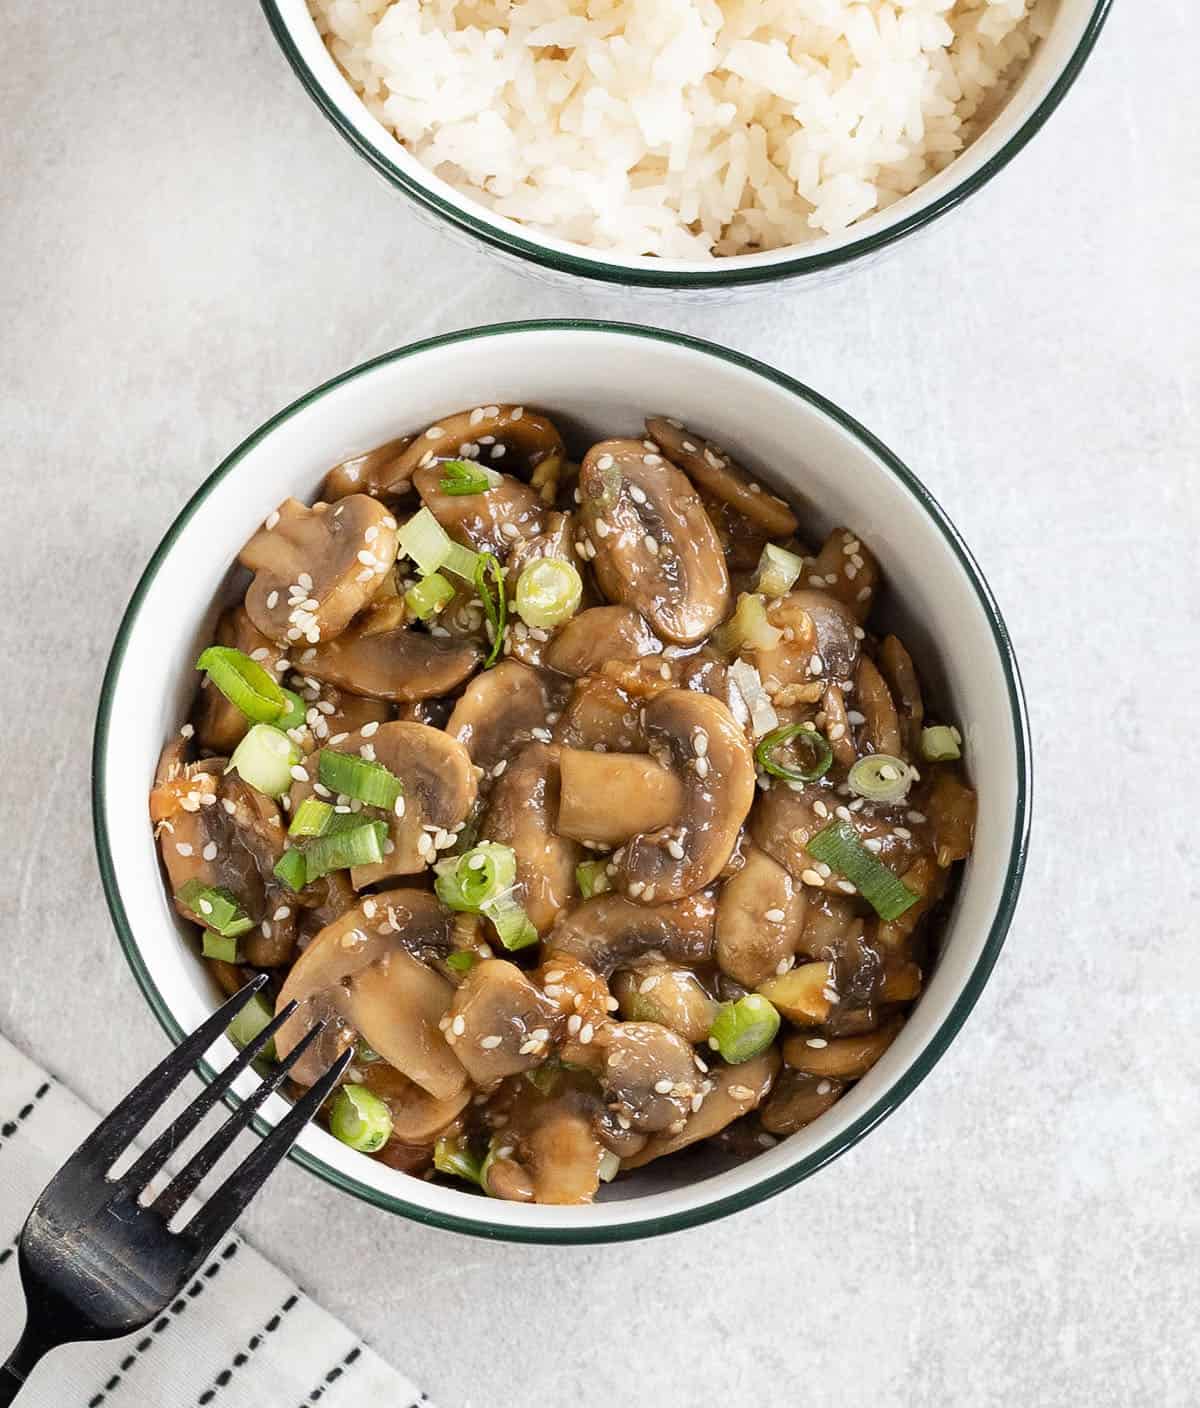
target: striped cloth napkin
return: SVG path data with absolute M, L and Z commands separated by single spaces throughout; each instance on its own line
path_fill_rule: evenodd
M 146 1330 L 115 1342 L 69 1346 L 54 1352 L 35 1369 L 19 1399 L 20 1408 L 242 1408 L 415 1408 L 429 1400 L 236 1234 L 227 1235 L 182 1295 Z M 0 1360 L 15 1345 L 25 1318 L 15 1250 L 21 1227 L 38 1193 L 98 1120 L 93 1112 L 0 1036 Z

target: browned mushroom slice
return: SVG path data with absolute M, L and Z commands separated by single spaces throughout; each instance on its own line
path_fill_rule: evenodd
M 901 729 L 908 757 L 919 756 L 920 739 L 924 718 L 923 698 L 919 678 L 911 657 L 904 646 L 895 635 L 889 635 L 881 642 L 876 663 L 886 683 L 901 720 Z
M 312 509 L 291 498 L 284 501 L 240 551 L 239 561 L 255 575 L 245 599 L 246 610 L 257 629 L 276 642 L 315 644 L 336 637 L 371 599 L 395 561 L 397 549 L 396 521 L 384 506 L 365 495 L 351 495 L 332 508 L 325 504 Z
M 412 481 L 424 504 L 453 539 L 477 551 L 488 552 L 503 557 L 519 543 L 542 534 L 548 511 L 537 493 L 527 485 L 509 475 L 503 475 L 497 485 L 480 493 L 456 495 L 443 492 L 441 485 L 445 472 L 439 464 L 416 472 Z
M 856 676 L 856 707 L 864 718 L 863 730 L 871 752 L 900 756 L 903 748 L 899 720 L 889 689 L 873 660 L 865 654 L 859 661 Z
M 402 436 L 363 453 L 348 457 L 330 469 L 322 481 L 319 497 L 323 501 L 334 502 L 356 493 L 387 499 L 399 497 L 409 489 L 410 474 L 400 465 L 403 452 L 412 442 L 413 436 Z
M 850 611 L 832 596 L 811 589 L 794 590 L 766 606 L 767 623 L 782 633 L 776 646 L 754 651 L 753 658 L 767 691 L 779 707 L 819 699 L 830 682 L 852 680 L 860 652 L 862 633 Z
M 561 793 L 556 830 L 561 835 L 614 848 L 639 833 L 656 831 L 681 820 L 684 812 L 684 786 L 679 777 L 650 756 L 641 754 L 599 752 L 562 748 L 560 756 Z
M 973 847 L 977 800 L 975 792 L 966 785 L 954 770 L 938 767 L 935 771 L 931 792 L 926 805 L 933 834 L 938 866 L 945 868 L 968 857 Z M 908 818 L 910 825 L 915 819 L 910 811 Z
M 702 1094 L 703 1078 L 690 1043 L 675 1032 L 654 1021 L 613 1022 L 607 1031 L 602 1079 L 605 1103 L 627 1119 L 633 1128 L 646 1134 L 666 1130 L 687 1118 L 694 1100 Z
M 306 723 L 302 729 L 289 731 L 291 735 L 306 752 L 327 744 L 338 747 L 347 736 L 372 723 L 384 723 L 391 717 L 391 708 L 386 702 L 359 696 L 309 677 L 293 676 L 291 683 L 306 704 Z
M 879 1059 L 898 1035 L 904 1024 L 902 1016 L 890 1019 L 873 1032 L 860 1035 L 826 1039 L 813 1033 L 797 1032 L 789 1036 L 783 1043 L 783 1059 L 789 1067 L 819 1078 L 850 1080 L 861 1078 Z
M 563 674 L 578 678 L 597 673 L 610 661 L 634 661 L 661 654 L 663 646 L 639 612 L 629 606 L 609 606 L 592 607 L 577 614 L 558 631 L 546 652 L 546 664 Z
M 847 606 L 860 624 L 868 618 L 880 577 L 878 563 L 874 556 L 848 528 L 838 528 L 830 534 L 815 560 L 806 566 L 803 580 L 808 585 L 832 595 Z
M 305 650 L 298 665 L 308 676 L 366 697 L 406 704 L 451 693 L 473 673 L 483 656 L 478 646 L 472 641 L 431 634 L 412 628 L 401 628 L 374 634 L 365 634 L 355 625 L 334 640 Z
M 493 1196 L 535 1201 L 542 1204 L 577 1205 L 590 1203 L 597 1190 L 603 1149 L 597 1130 L 601 1108 L 596 1087 L 589 1081 L 585 1090 L 572 1079 L 559 1078 L 547 1094 L 542 1094 L 530 1081 L 519 1082 L 515 1096 L 503 1106 L 504 1123 L 493 1136 L 486 1191 Z
M 712 1027 L 718 1004 L 691 969 L 663 962 L 642 960 L 636 967 L 620 970 L 614 976 L 611 987 L 622 1017 L 627 1022 L 651 1022 L 661 1024 L 693 1044 L 706 1040 Z
M 517 895 L 538 934 L 545 934 L 575 891 L 575 868 L 582 856 L 578 844 L 556 833 L 560 786 L 558 748 L 535 742 L 520 750 L 494 785 L 480 833 L 483 838 L 511 846 L 517 857 Z
M 539 534 L 520 540 L 513 546 L 506 563 L 507 593 L 510 600 L 515 596 L 516 586 L 522 571 L 533 562 L 549 558 L 575 565 L 576 559 L 573 517 L 569 512 L 544 511 L 542 515 L 543 529 Z
M 688 478 L 637 440 L 612 440 L 592 446 L 583 460 L 580 479 L 586 550 L 600 588 L 609 600 L 638 609 L 661 638 L 683 644 L 700 642 L 727 614 L 730 601 L 729 579 L 719 540 Z
M 198 693 L 193 718 L 197 743 L 203 749 L 226 756 L 230 754 L 248 730 L 249 722 L 245 715 L 206 679 Z M 277 678 L 286 669 L 288 662 L 282 649 L 256 629 L 242 604 L 222 613 L 216 629 L 216 644 L 237 649 L 248 655 Z
M 555 462 L 561 464 L 565 449 L 556 427 L 547 417 L 521 406 L 492 404 L 446 415 L 415 437 L 397 461 L 397 476 L 406 482 L 422 469 L 430 468 L 443 459 L 463 458 L 534 481 L 536 487 L 557 477 Z
M 710 961 L 713 949 L 715 904 L 708 895 L 696 895 L 675 903 L 650 906 L 632 903 L 620 895 L 611 892 L 577 904 L 555 924 L 546 941 L 548 967 L 555 968 L 558 955 L 571 955 L 606 977 L 618 967 L 627 967 L 643 956 L 654 952 L 675 963 L 691 965 Z
M 761 1055 L 734 1066 L 716 1066 L 707 1077 L 710 1087 L 696 1111 L 689 1114 L 682 1129 L 653 1136 L 638 1154 L 623 1160 L 622 1168 L 633 1169 L 712 1136 L 759 1106 L 766 1097 L 779 1070 L 780 1058 L 778 1050 L 773 1046 Z
M 297 1082 L 310 1085 L 340 1052 L 360 1036 L 380 1057 L 438 1100 L 451 1100 L 463 1087 L 467 1075 L 443 1037 L 440 1024 L 453 999 L 452 985 L 411 954 L 414 947 L 449 949 L 450 918 L 431 893 L 411 889 L 396 889 L 368 898 L 323 930 L 300 956 L 288 974 L 277 1000 L 278 1011 L 294 998 L 300 1005 L 276 1036 L 276 1050 L 282 1058 L 318 1020 L 329 1023 L 322 1034 L 304 1053 L 290 1073 Z
M 555 741 L 576 748 L 590 748 L 600 752 L 634 752 L 644 749 L 645 743 L 638 710 L 626 693 L 608 679 L 588 677 L 577 681 L 555 730 Z
M 819 961 L 804 964 L 758 985 L 757 991 L 770 1000 L 780 1013 L 790 1021 L 802 1026 L 820 1025 L 826 1022 L 839 997 L 836 987 L 836 970 L 833 962 Z
M 781 1073 L 769 1098 L 759 1114 L 763 1129 L 782 1137 L 793 1133 L 811 1123 L 830 1108 L 842 1094 L 845 1087 L 841 1081 L 786 1068 Z
M 806 887 L 807 903 L 804 924 L 797 942 L 797 953 L 813 959 L 828 959 L 837 957 L 848 950 L 853 936 L 862 925 L 856 901 L 839 892 Z
M 410 1146 L 429 1145 L 463 1112 L 471 1097 L 471 1087 L 467 1084 L 447 1099 L 436 1099 L 414 1082 L 393 1067 L 380 1060 L 353 1067 L 360 1084 L 384 1101 L 392 1118 L 392 1138 Z
M 720 873 L 730 856 L 755 796 L 755 773 L 752 749 L 727 708 L 712 696 L 688 690 L 670 690 L 648 703 L 643 710 L 643 725 L 652 754 L 669 760 L 669 766 L 684 782 L 684 804 L 678 820 L 668 832 L 641 834 L 629 842 L 618 865 L 621 889 L 644 904 L 677 899 L 702 889 Z
M 940 868 L 932 856 L 920 856 L 900 877 L 903 884 L 919 900 L 894 921 L 878 921 L 875 932 L 875 945 L 883 954 L 909 957 L 910 941 L 920 921 L 933 905 L 944 895 L 950 879 L 948 869 Z
M 475 963 L 453 996 L 444 1030 L 447 1039 L 476 1086 L 489 1087 L 504 1077 L 534 1068 L 546 1059 L 566 1019 L 556 1004 L 539 990 L 515 964 L 498 958 Z
M 722 450 L 670 418 L 650 417 L 645 422 L 648 433 L 670 459 L 700 488 L 720 501 L 736 508 L 744 517 L 760 527 L 769 538 L 790 537 L 797 531 L 798 523 L 795 515 L 784 500 L 766 490 Z
M 816 719 L 817 726 L 823 730 L 832 750 L 834 760 L 839 767 L 847 770 L 852 767 L 857 758 L 852 726 L 848 715 L 844 692 L 841 686 L 831 684 L 826 689 L 822 699 L 824 720 Z
M 549 739 L 548 716 L 554 709 L 547 677 L 533 669 L 514 660 L 504 660 L 488 671 L 480 673 L 469 684 L 457 702 L 446 726 L 447 733 L 466 748 L 473 762 L 488 776 L 504 760 L 532 739 L 537 731 L 544 741 Z
M 723 972 L 746 987 L 753 987 L 790 965 L 803 927 L 807 903 L 804 887 L 796 882 L 782 866 L 754 845 L 746 847 L 744 866 L 724 883 L 719 895 L 716 926 L 717 960 Z
M 444 732 L 418 723 L 395 721 L 382 724 L 367 724 L 364 730 L 350 734 L 331 751 L 357 755 L 384 766 L 400 780 L 404 789 L 394 808 L 385 814 L 376 808 L 365 808 L 362 815 L 386 819 L 391 850 L 379 864 L 354 867 L 350 874 L 356 890 L 391 877 L 419 873 L 433 864 L 440 850 L 449 848 L 475 801 L 477 786 L 475 769 L 464 746 Z M 307 759 L 290 792 L 290 808 L 293 814 L 305 797 L 324 792 L 318 781 L 321 755 L 327 750 L 321 749 Z M 347 806 L 351 799 L 343 798 L 340 803 Z

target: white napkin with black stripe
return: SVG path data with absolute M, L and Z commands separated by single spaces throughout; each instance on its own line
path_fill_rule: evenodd
M 179 1298 L 146 1330 L 118 1341 L 64 1347 L 41 1361 L 18 1400 L 20 1408 L 308 1408 L 416 1408 L 429 1400 L 236 1234 L 228 1235 Z M 22 1330 L 24 1309 L 17 1268 L 16 1243 L 30 1206 L 54 1173 L 98 1121 L 94 1113 L 0 1036 L 0 1360 L 10 1351 Z

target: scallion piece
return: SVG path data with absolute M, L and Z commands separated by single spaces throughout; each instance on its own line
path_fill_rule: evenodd
M 441 462 L 442 476 L 438 486 L 442 493 L 453 496 L 471 495 L 485 492 L 501 483 L 501 474 L 477 463 L 458 459 Z
M 283 731 L 298 729 L 305 727 L 307 720 L 307 708 L 300 696 L 293 691 L 285 688 L 283 692 L 287 706 L 286 712 L 273 722 L 273 726 Z
M 435 890 L 439 899 L 450 909 L 461 912 L 480 913 L 484 905 L 510 890 L 516 879 L 516 858 L 513 848 L 485 840 L 458 857 L 441 862 L 436 867 Z
M 254 921 L 247 916 L 236 897 L 224 888 L 210 886 L 195 878 L 186 882 L 176 894 L 176 900 L 210 930 L 220 936 L 233 939 L 254 927 Z
M 252 787 L 266 795 L 277 798 L 288 792 L 292 784 L 292 768 L 298 765 L 302 755 L 298 746 L 275 726 L 260 723 L 252 725 L 231 756 L 226 772 L 235 771 Z
M 613 1151 L 605 1148 L 599 1157 L 598 1176 L 601 1182 L 611 1182 L 620 1171 L 620 1157 Z
M 771 1002 L 760 994 L 751 993 L 734 1002 L 725 1003 L 719 1008 L 708 1037 L 728 1064 L 739 1064 L 758 1055 L 770 1046 L 780 1028 L 780 1015 Z
M 833 760 L 832 750 L 826 738 L 807 723 L 799 723 L 778 728 L 762 739 L 755 748 L 755 757 L 759 766 L 768 773 L 786 780 L 806 782 L 816 781 L 826 773 Z M 802 756 L 802 765 L 798 767 L 789 766 L 779 756 L 781 750 L 789 744 Z
M 492 922 L 505 950 L 515 951 L 537 943 L 539 939 L 537 930 L 527 916 L 523 908 L 507 893 L 487 903 L 481 908 L 481 913 Z
M 483 664 L 484 669 L 491 668 L 499 658 L 503 648 L 505 631 L 507 623 L 507 606 L 504 571 L 493 554 L 485 553 L 479 555 L 475 571 L 474 584 L 482 604 L 491 635 L 491 649 Z
M 776 545 L 769 543 L 764 546 L 756 572 L 754 591 L 773 598 L 781 597 L 792 589 L 803 568 L 803 560 L 800 556 Z
M 359 1152 L 372 1153 L 382 1148 L 391 1136 L 393 1125 L 391 1113 L 383 1100 L 361 1086 L 349 1085 L 338 1089 L 329 1107 L 329 1130 L 336 1138 Z
M 430 510 L 423 507 L 400 528 L 397 535 L 399 551 L 414 561 L 424 576 L 437 572 L 444 564 L 452 541 Z
M 288 711 L 288 703 L 283 689 L 269 672 L 243 652 L 232 647 L 210 646 L 198 658 L 195 668 L 205 672 L 212 684 L 252 722 L 276 722 Z
M 289 836 L 303 838 L 317 837 L 325 834 L 335 813 L 332 805 L 314 796 L 303 798 L 295 811 L 288 829 Z
M 382 764 L 363 758 L 357 754 L 342 753 L 326 748 L 321 751 L 318 766 L 318 777 L 321 784 L 337 794 L 361 801 L 365 804 L 391 810 L 404 789 L 401 781 Z
M 236 965 L 241 959 L 236 937 L 226 937 L 206 929 L 202 939 L 202 957 Z
M 938 725 L 923 728 L 921 736 L 921 751 L 924 758 L 932 762 L 958 760 L 961 756 L 961 734 L 958 729 L 952 726 Z
M 460 974 L 465 974 L 469 972 L 477 960 L 477 955 L 469 950 L 458 950 L 449 954 L 445 961 L 448 967 L 453 971 Z
M 783 640 L 782 630 L 770 624 L 767 616 L 764 596 L 756 593 L 742 593 L 738 598 L 733 615 L 713 633 L 713 642 L 717 648 L 732 656 L 738 655 L 744 650 L 755 650 L 771 651 Z
M 297 894 L 305 888 L 307 881 L 306 865 L 303 851 L 296 848 L 285 851 L 273 869 L 273 874 L 289 889 Z
M 470 583 L 474 583 L 482 555 L 452 540 L 443 566 L 447 571 Z
M 345 829 L 338 829 L 310 841 L 303 850 L 306 883 L 310 883 L 333 871 L 381 863 L 384 855 L 384 845 L 387 839 L 387 824 L 382 821 L 361 823 Z
M 383 1058 L 360 1036 L 355 1043 L 355 1062 L 361 1065 L 378 1064 Z
M 563 1066 L 555 1059 L 550 1059 L 524 1073 L 527 1080 L 544 1098 L 554 1094 L 563 1076 Z
M 518 578 L 515 595 L 515 609 L 527 625 L 537 628 L 555 628 L 571 618 L 579 607 L 582 591 L 582 581 L 574 565 L 562 559 L 549 557 L 536 559 L 525 567 Z
M 850 770 L 847 780 L 852 791 L 858 796 L 870 801 L 882 803 L 897 803 L 905 797 L 914 779 L 911 767 L 900 758 L 881 753 L 866 756 L 857 760 Z
M 440 1172 L 477 1184 L 481 1184 L 482 1168 L 482 1161 L 472 1153 L 461 1140 L 444 1136 L 437 1139 L 434 1150 L 434 1166 Z
M 896 919 L 917 902 L 917 896 L 907 889 L 898 876 L 866 849 L 852 825 L 840 820 L 831 823 L 809 839 L 805 848 L 813 858 L 828 865 L 852 883 L 882 919 L 889 922 Z
M 613 887 L 612 880 L 607 871 L 608 862 L 601 860 L 594 860 L 580 863 L 576 867 L 576 882 L 582 897 L 587 898 L 611 891 Z
M 423 578 L 405 592 L 404 602 L 409 612 L 416 618 L 423 621 L 430 620 L 452 600 L 455 594 L 455 587 L 439 572 L 435 572 Z
M 259 993 L 253 993 L 249 1000 L 234 1017 L 226 1030 L 226 1035 L 240 1048 L 250 1044 L 273 1019 L 274 1014 L 268 1001 Z M 275 1060 L 275 1050 L 273 1040 L 266 1043 L 259 1053 L 258 1059 Z

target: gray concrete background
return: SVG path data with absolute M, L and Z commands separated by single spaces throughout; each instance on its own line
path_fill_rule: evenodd
M 818 1178 L 734 1220 L 648 1244 L 572 1251 L 484 1244 L 414 1227 L 338 1196 L 297 1168 L 283 1169 L 247 1221 L 248 1236 L 450 1408 L 642 1402 L 674 1408 L 743 1401 L 846 1405 L 1195 1404 L 1200 1234 L 1196 787 L 1200 314 L 1200 92 L 1194 76 L 1200 21 L 1190 0 L 1121 4 L 1080 84 L 1032 148 L 967 208 L 882 263 L 832 287 L 711 311 L 548 290 L 429 230 L 325 126 L 278 54 L 255 5 L 7 1 L 0 103 L 0 440 L 6 494 L 0 541 L 9 596 L 0 626 L 3 666 L 0 1028 L 98 1106 L 113 1101 L 165 1046 L 114 944 L 89 839 L 88 754 L 97 687 L 120 612 L 148 554 L 191 489 L 242 436 L 295 395 L 351 364 L 422 335 L 495 319 L 582 314 L 657 322 L 743 348 L 808 381 L 864 420 L 921 473 L 975 548 L 1010 623 L 1025 673 L 1037 750 L 1035 844 L 1022 905 L 996 976 L 954 1047 L 903 1110 Z

